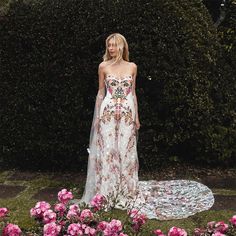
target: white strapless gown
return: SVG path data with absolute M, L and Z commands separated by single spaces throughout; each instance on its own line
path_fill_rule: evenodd
M 131 75 L 124 76 L 122 79 L 112 75 L 107 75 L 105 79 L 106 89 L 106 95 L 102 100 L 98 114 L 99 118 L 98 128 L 94 131 L 89 149 L 89 157 L 86 187 L 81 201 L 88 203 L 95 194 L 98 193 L 108 196 L 115 196 L 120 200 L 116 207 L 125 209 L 131 201 L 134 207 L 139 209 L 150 218 L 164 220 L 185 218 L 198 212 L 207 210 L 214 204 L 214 198 L 211 190 L 206 186 L 198 182 L 186 180 L 157 181 L 153 180 L 147 181 L 139 181 L 138 176 L 137 134 L 135 126 L 135 104 L 132 89 L 133 79 Z

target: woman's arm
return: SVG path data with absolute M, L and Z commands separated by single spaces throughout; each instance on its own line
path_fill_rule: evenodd
M 136 93 L 136 85 L 137 69 L 137 65 L 134 63 L 132 63 L 133 69 L 133 78 L 132 93 L 134 101 L 135 111 L 135 118 L 136 128 L 139 129 L 140 127 L 139 117 L 138 110 L 138 105 Z
M 100 62 L 98 69 L 99 85 L 98 91 L 96 99 L 96 118 L 101 118 L 99 117 L 101 104 L 105 96 L 105 84 L 104 80 L 105 76 L 104 69 L 104 62 L 102 62 L 101 64 Z

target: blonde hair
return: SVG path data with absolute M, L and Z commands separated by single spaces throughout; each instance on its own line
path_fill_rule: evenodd
M 111 59 L 112 59 L 108 51 L 108 44 L 109 40 L 113 38 L 118 48 L 118 54 L 115 60 L 112 64 L 117 62 L 121 59 L 124 59 L 125 61 L 129 61 L 129 53 L 128 44 L 124 36 L 119 33 L 112 33 L 114 34 L 109 35 L 106 40 L 106 50 L 104 55 L 103 56 L 103 61 L 107 61 Z

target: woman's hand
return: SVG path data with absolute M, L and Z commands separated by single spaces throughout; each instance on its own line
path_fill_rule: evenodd
M 141 126 L 138 118 L 137 118 L 135 122 L 136 128 L 138 131 L 140 127 Z

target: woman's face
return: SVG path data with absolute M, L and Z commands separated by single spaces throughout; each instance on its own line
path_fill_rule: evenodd
M 118 52 L 118 48 L 114 40 L 114 38 L 112 38 L 108 41 L 108 45 L 107 48 L 109 53 L 112 58 L 115 58 L 117 56 Z

